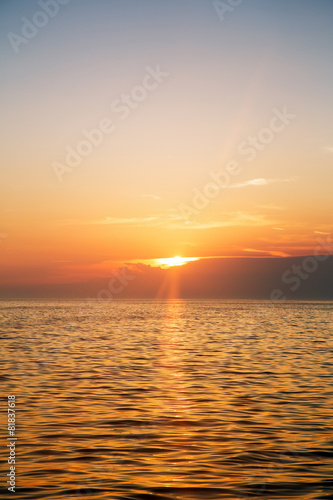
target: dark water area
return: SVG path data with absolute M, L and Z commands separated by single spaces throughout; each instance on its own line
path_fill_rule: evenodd
M 99 301 L 74 301 L 4 301 L 0 302 L 1 406 L 1 490 L 3 498 L 30 499 L 117 499 L 121 500 L 230 499 L 333 499 L 333 415 L 332 360 L 333 302 L 288 302 L 275 305 L 242 301 L 139 300 Z M 15 461 L 16 493 L 7 492 L 8 471 L 7 395 L 15 395 Z

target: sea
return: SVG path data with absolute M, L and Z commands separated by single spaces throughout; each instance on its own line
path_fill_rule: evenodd
M 0 302 L 1 323 L 0 328 L 1 439 L 0 448 L 1 470 L 0 484 L 3 498 L 28 499 L 194 500 L 247 499 L 333 499 L 333 337 L 333 302 L 285 302 L 281 303 L 223 300 L 13 300 Z M 15 493 L 8 490 L 10 477 L 15 483 Z M 14 476 L 8 462 L 15 455 Z

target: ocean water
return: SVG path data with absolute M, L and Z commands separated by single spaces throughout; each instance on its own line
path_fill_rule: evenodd
M 79 301 L 9 301 L 0 303 L 1 321 L 1 436 L 1 486 L 4 498 L 29 499 L 126 499 L 130 500 L 205 499 L 333 499 L 333 417 L 332 358 L 333 302 L 292 302 L 275 305 L 242 301 L 141 301 L 137 300 Z M 16 395 L 16 493 L 7 492 L 8 457 L 6 420 L 7 395 Z

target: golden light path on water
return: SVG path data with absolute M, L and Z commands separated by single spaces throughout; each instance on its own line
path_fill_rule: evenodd
M 182 332 L 184 329 L 183 311 L 184 303 L 180 300 L 174 301 L 169 299 L 166 306 L 160 341 L 159 366 L 159 377 L 161 385 L 161 397 L 155 403 L 160 409 L 158 417 L 169 418 L 175 422 L 175 427 L 166 439 L 177 451 L 170 465 L 168 472 L 168 476 L 165 475 L 165 468 L 162 463 L 160 464 L 161 476 L 160 480 L 167 485 L 171 486 L 175 483 L 183 481 L 183 474 L 186 473 L 187 464 L 191 463 L 191 454 L 188 450 L 188 446 L 191 441 L 191 435 L 190 428 L 187 423 L 188 422 L 191 409 L 186 390 L 186 384 L 184 378 L 184 362 L 182 352 L 179 348 L 182 342 Z

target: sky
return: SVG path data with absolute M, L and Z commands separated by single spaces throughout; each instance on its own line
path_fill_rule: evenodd
M 163 265 L 156 259 L 226 257 L 257 257 L 274 258 L 312 255 L 321 238 L 328 238 L 332 231 L 333 131 L 331 112 L 333 105 L 332 17 L 333 3 L 326 0 L 249 0 L 243 1 L 167 0 L 2 0 L 0 10 L 2 84 L 0 234 L 0 284 L 3 290 L 15 286 L 82 282 L 109 276 L 110 270 L 125 265 Z

